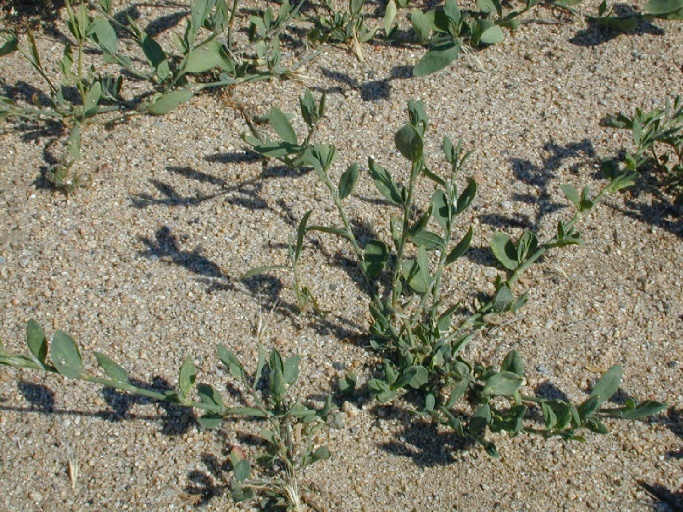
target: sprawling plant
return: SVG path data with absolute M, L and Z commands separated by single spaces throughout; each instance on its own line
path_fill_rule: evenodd
M 249 18 L 248 43 L 237 44 L 235 22 L 240 0 L 193 0 L 183 34 L 174 34 L 175 49 L 165 49 L 128 15 L 124 24 L 113 14 L 111 0 L 90 0 L 74 6 L 67 0 L 67 26 L 73 41 L 66 44 L 59 65 L 61 78 L 56 82 L 44 66 L 34 35 L 29 31 L 27 35 L 27 48 L 20 44 L 18 35 L 8 30 L 0 30 L 0 56 L 19 51 L 48 87 L 48 105 L 37 101 L 31 106 L 20 104 L 5 96 L 0 96 L 0 119 L 9 118 L 29 119 L 58 125 L 67 132 L 66 149 L 58 164 L 46 174 L 47 179 L 58 187 L 69 189 L 78 185 L 78 177 L 71 169 L 80 156 L 82 127 L 92 124 L 114 125 L 139 114 L 163 115 L 187 102 L 196 94 L 205 88 L 231 86 L 291 73 L 297 64 L 284 65 L 280 48 L 279 35 L 298 12 L 302 3 L 293 8 L 286 0 L 276 15 L 270 7 Z M 146 87 L 134 97 L 123 97 L 125 76 L 133 76 Z M 122 51 L 119 41 L 121 33 L 137 45 L 137 54 Z M 95 50 L 96 58 L 88 61 L 90 51 Z
M 349 242 L 366 282 L 372 320 L 369 328 L 370 344 L 382 357 L 381 376 L 368 381 L 369 391 L 381 402 L 389 402 L 407 393 L 416 413 L 448 426 L 461 436 L 470 436 L 482 444 L 489 453 L 496 454 L 495 446 L 486 437 L 487 431 L 505 431 L 514 436 L 523 431 L 578 440 L 577 430 L 584 428 L 600 433 L 608 431 L 600 418 L 607 417 L 637 418 L 657 413 L 665 405 L 650 400 L 639 404 L 630 399 L 622 408 L 602 407 L 617 390 L 621 380 L 621 369 L 617 365 L 608 370 L 594 387 L 588 399 L 578 405 L 561 400 L 523 394 L 524 366 L 521 356 L 515 350 L 509 353 L 498 369 L 468 362 L 461 354 L 477 331 L 487 326 L 493 317 L 516 311 L 527 301 L 527 293 L 516 294 L 514 290 L 521 275 L 551 249 L 583 243 L 575 225 L 583 213 L 591 209 L 608 193 L 614 192 L 633 184 L 631 172 L 618 173 L 594 196 L 587 187 L 580 192 L 569 184 L 560 187 L 577 209 L 572 219 L 558 222 L 555 235 L 543 242 L 531 231 L 524 232 L 515 242 L 505 233 L 496 233 L 491 242 L 492 253 L 508 274 L 505 278 L 497 276 L 494 294 L 482 294 L 463 319 L 460 304 L 449 304 L 441 291 L 446 270 L 466 253 L 473 237 L 473 228 L 457 235 L 457 219 L 470 205 L 476 196 L 477 184 L 470 178 L 462 190 L 458 185 L 460 171 L 470 155 L 445 136 L 442 150 L 449 168 L 446 175 L 440 175 L 427 165 L 423 155 L 424 137 L 429 123 L 422 102 L 408 102 L 410 121 L 395 134 L 395 146 L 410 165 L 407 182 L 401 186 L 374 158 L 368 160 L 368 173 L 378 191 L 395 209 L 389 220 L 391 237 L 389 241 L 373 239 L 363 243 L 357 239 L 343 203 L 351 194 L 362 173 L 358 164 L 350 165 L 335 185 L 330 175 L 336 158 L 335 146 L 322 144 L 305 147 L 301 159 L 313 168 L 328 190 L 338 212 L 341 224 L 337 226 L 319 226 L 310 224 L 311 210 L 304 215 L 298 227 L 298 254 L 305 232 L 316 231 L 337 235 Z M 415 196 L 419 179 L 431 180 L 436 190 L 426 204 Z M 543 427 L 534 426 L 528 419 L 529 407 L 539 407 L 543 417 Z M 463 399 L 473 412 L 467 416 L 461 404 Z M 264 266 L 251 274 L 273 269 Z
M 247 451 L 236 445 L 230 452 L 231 473 L 226 476 L 227 486 L 236 502 L 250 500 L 261 494 L 272 505 L 280 504 L 297 511 L 301 509 L 303 472 L 310 464 L 329 458 L 330 453 L 326 446 L 314 446 L 314 434 L 325 426 L 326 417 L 334 409 L 330 395 L 321 409 L 305 405 L 293 396 L 293 388 L 298 378 L 300 359 L 296 354 L 284 360 L 277 350 L 272 350 L 268 356 L 261 344 L 255 372 L 249 374 L 234 354 L 219 343 L 217 356 L 233 378 L 241 404 L 234 406 L 226 405 L 220 392 L 211 385 L 196 382 L 197 373 L 191 357 L 187 356 L 179 371 L 177 389 L 158 391 L 133 384 L 126 370 L 104 354 L 95 351 L 96 362 L 107 377 L 87 374 L 78 346 L 70 336 L 57 329 L 50 344 L 42 327 L 33 320 L 27 322 L 26 341 L 29 351 L 28 355 L 11 354 L 0 342 L 0 365 L 59 374 L 70 379 L 76 379 L 161 401 L 197 409 L 205 412 L 197 421 L 206 428 L 216 428 L 227 418 L 249 418 L 260 421 L 263 426 L 259 433 L 265 447 L 256 460 L 259 469 L 247 458 Z
M 648 112 L 637 109 L 632 117 L 621 114 L 609 116 L 605 119 L 605 124 L 612 127 L 631 131 L 635 150 L 626 152 L 623 167 L 632 173 L 653 172 L 657 174 L 666 190 L 675 195 L 674 201 L 678 205 L 683 205 L 683 99 L 678 95 L 672 103 L 667 99 L 664 109 L 654 109 Z M 608 159 L 602 165 L 609 174 L 619 172 L 619 162 L 613 159 Z

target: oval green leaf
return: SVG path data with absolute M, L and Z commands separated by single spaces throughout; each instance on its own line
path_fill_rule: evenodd
M 446 44 L 438 46 L 426 53 L 413 69 L 413 75 L 417 77 L 423 77 L 437 72 L 445 68 L 453 62 L 458 57 L 460 50 L 460 45 L 454 42 L 450 42 Z
M 26 334 L 27 344 L 30 351 L 35 358 L 42 364 L 45 362 L 48 350 L 48 344 L 44 329 L 34 320 L 32 319 L 27 322 Z
M 184 90 L 173 91 L 162 95 L 153 103 L 146 108 L 148 112 L 153 115 L 163 115 L 173 110 L 182 104 L 190 100 L 194 94 L 192 91 L 186 89 Z
M 124 369 L 107 356 L 99 352 L 95 352 L 95 356 L 98 364 L 104 371 L 108 377 L 117 382 L 122 383 L 128 383 L 129 379 L 128 374 L 125 369 Z
M 339 197 L 342 201 L 351 194 L 359 178 L 360 172 L 358 164 L 354 163 L 344 172 L 340 178 L 338 190 L 339 190 Z
M 80 377 L 83 371 L 83 366 L 82 361 L 78 347 L 72 338 L 63 332 L 57 330 L 53 337 L 51 349 L 51 356 L 55 367 L 60 374 L 66 377 L 74 379 Z

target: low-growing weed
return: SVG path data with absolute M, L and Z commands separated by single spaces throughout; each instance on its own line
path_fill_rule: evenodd
M 664 109 L 654 109 L 646 113 L 637 108 L 632 118 L 620 113 L 606 118 L 603 122 L 608 126 L 631 131 L 635 150 L 626 152 L 624 159 L 624 168 L 633 173 L 656 172 L 661 178 L 661 183 L 669 193 L 675 194 L 674 201 L 676 205 L 683 205 L 683 99 L 680 95 L 672 103 L 667 99 Z M 619 173 L 619 163 L 614 159 L 608 159 L 603 162 L 603 169 L 609 174 Z
M 395 135 L 395 146 L 411 166 L 406 185 L 399 185 L 385 168 L 372 158 L 368 162 L 368 174 L 382 197 L 392 204 L 397 214 L 389 215 L 391 240 L 372 239 L 363 244 L 355 236 L 344 205 L 361 176 L 361 166 L 352 163 L 335 184 L 331 175 L 337 152 L 333 145 L 319 144 L 305 148 L 299 159 L 312 167 L 329 192 L 339 215 L 340 226 L 320 226 L 310 224 L 311 210 L 304 215 L 298 227 L 298 241 L 309 231 L 318 231 L 339 236 L 350 244 L 367 285 L 371 323 L 369 327 L 370 345 L 383 359 L 380 376 L 369 381 L 368 390 L 381 402 L 390 402 L 405 394 L 414 406 L 414 412 L 451 428 L 459 435 L 474 438 L 491 454 L 497 453 L 494 444 L 487 439 L 487 431 L 504 431 L 513 436 L 523 432 L 580 440 L 579 430 L 585 428 L 598 433 L 608 432 L 600 418 L 607 417 L 637 418 L 655 414 L 664 408 L 664 404 L 648 401 L 638 404 L 631 399 L 621 408 L 606 408 L 602 405 L 616 392 L 621 381 L 621 368 L 614 365 L 597 383 L 587 400 L 577 405 L 561 400 L 526 395 L 521 391 L 525 381 L 524 362 L 515 350 L 507 355 L 498 369 L 465 361 L 461 354 L 476 332 L 489 324 L 492 318 L 517 311 L 527 301 L 527 293 L 516 293 L 520 276 L 551 249 L 583 243 L 575 227 L 577 221 L 606 195 L 633 184 L 633 174 L 628 170 L 617 174 L 595 195 L 586 187 L 580 192 L 569 184 L 560 187 L 577 210 L 571 219 L 558 222 L 555 235 L 543 242 L 532 231 L 526 231 L 515 242 L 505 233 L 496 233 L 491 242 L 491 251 L 508 276 L 496 278 L 494 294 L 482 293 L 466 315 L 458 320 L 461 304 L 450 304 L 442 293 L 442 283 L 447 269 L 466 253 L 473 238 L 473 228 L 456 235 L 457 218 L 473 203 L 478 186 L 472 178 L 460 189 L 460 172 L 470 155 L 446 136 L 443 140 L 443 152 L 449 169 L 445 175 L 437 173 L 423 158 L 424 138 L 429 122 L 422 102 L 408 102 L 409 121 Z M 427 203 L 415 195 L 419 179 L 431 180 L 436 190 Z M 540 408 L 544 424 L 540 429 L 527 418 L 530 406 Z M 463 412 L 460 401 L 464 401 L 474 413 L 468 415 Z M 351 381 L 345 380 L 344 387 L 348 393 Z
M 184 33 L 174 35 L 175 50 L 165 49 L 129 15 L 124 23 L 113 14 L 111 0 L 91 0 L 74 6 L 67 0 L 67 27 L 73 41 L 65 44 L 59 67 L 60 77 L 58 81 L 52 78 L 42 60 L 35 37 L 30 30 L 27 35 L 27 46 L 20 44 L 18 35 L 9 30 L 0 30 L 0 57 L 18 51 L 48 87 L 49 106 L 36 101 L 32 106 L 18 104 L 8 97 L 0 96 L 0 120 L 6 118 L 28 119 L 57 125 L 67 133 L 66 149 L 57 166 L 47 172 L 46 179 L 58 187 L 69 190 L 78 185 L 78 177 L 71 169 L 80 156 L 82 128 L 92 124 L 112 126 L 140 114 L 163 115 L 189 101 L 196 93 L 208 88 L 230 86 L 290 74 L 297 64 L 285 65 L 280 50 L 279 34 L 298 13 L 302 3 L 294 7 L 285 1 L 276 15 L 270 8 L 249 18 L 248 43 L 239 46 L 235 41 L 235 22 L 240 0 L 193 0 Z M 146 85 L 140 93 L 128 98 L 123 95 L 126 76 Z M 121 33 L 136 45 L 137 54 L 131 55 L 120 48 Z M 94 60 L 87 55 L 95 51 Z
M 267 354 L 261 344 L 256 369 L 251 374 L 246 371 L 236 356 L 222 345 L 218 345 L 218 357 L 234 379 L 233 386 L 238 389 L 241 406 L 226 406 L 220 391 L 208 384 L 196 382 L 197 371 L 190 356 L 186 358 L 179 372 L 177 389 L 157 391 L 137 386 L 130 382 L 128 372 L 104 354 L 95 351 L 96 364 L 105 372 L 106 377 L 87 374 L 77 345 L 71 337 L 60 331 L 56 331 L 50 344 L 42 327 L 32 319 L 27 323 L 26 340 L 30 355 L 11 354 L 0 344 L 0 365 L 56 373 L 70 379 L 77 379 L 157 400 L 194 408 L 204 411 L 198 422 L 206 428 L 216 428 L 227 418 L 243 417 L 261 421 L 263 426 L 258 434 L 265 447 L 252 463 L 244 449 L 236 445 L 230 452 L 231 474 L 226 481 L 235 502 L 251 500 L 259 496 L 272 506 L 281 505 L 296 511 L 301 509 L 303 473 L 307 467 L 330 456 L 328 447 L 314 445 L 315 433 L 325 427 L 326 417 L 334 409 L 330 395 L 321 409 L 305 405 L 291 395 L 298 378 L 300 359 L 296 354 L 284 360 L 276 349 Z M 78 462 L 69 458 L 69 474 L 75 487 L 78 477 Z

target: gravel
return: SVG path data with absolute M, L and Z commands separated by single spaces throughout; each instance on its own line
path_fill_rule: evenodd
M 431 120 L 426 153 L 436 169 L 443 134 L 477 151 L 465 172 L 478 180 L 480 193 L 461 226 L 475 225 L 473 249 L 446 278 L 444 289 L 453 302 L 490 289 L 498 271 L 485 246 L 497 229 L 517 235 L 527 227 L 548 235 L 569 212 L 558 186 L 563 183 L 598 188 L 597 162 L 629 145 L 628 134 L 599 125 L 606 114 L 652 108 L 681 92 L 683 24 L 656 20 L 627 35 L 613 36 L 543 7 L 533 14 L 554 24 L 525 23 L 502 43 L 475 54 L 485 72 L 467 55 L 444 71 L 420 80 L 409 75 L 423 50 L 366 45 L 363 63 L 342 48 L 329 48 L 294 80 L 275 80 L 242 86 L 232 96 L 204 94 L 166 117 L 138 117 L 112 130 L 91 127 L 83 133 L 83 156 L 77 167 L 91 185 L 68 196 L 40 186 L 39 173 L 59 151 L 58 138 L 30 124 L 5 124 L 0 133 L 0 319 L 5 347 L 23 352 L 25 322 L 33 317 L 51 332 L 60 328 L 78 340 L 88 368 L 95 368 L 94 350 L 106 353 L 143 383 L 172 387 L 185 356 L 190 353 L 200 371 L 198 379 L 225 390 L 229 379 L 214 353 L 220 341 L 245 361 L 256 360 L 255 326 L 262 317 L 264 345 L 302 356 L 301 395 L 317 398 L 352 367 L 365 382 L 375 356 L 352 341 L 366 326 L 367 304 L 351 273 L 338 261 L 351 254 L 344 244 L 322 234 L 308 236 L 303 258 L 304 278 L 326 313 L 297 315 L 289 276 L 281 273 L 250 288 L 239 280 L 249 267 L 286 262 L 286 244 L 304 213 L 313 208 L 315 224 L 335 224 L 334 209 L 314 174 L 288 171 L 253 158 L 238 135 L 247 129 L 230 102 L 241 101 L 252 114 L 263 114 L 273 105 L 293 113 L 304 87 L 328 91 L 327 116 L 316 140 L 336 143 L 341 157 L 335 173 L 372 155 L 398 178 L 408 172 L 393 144 L 393 134 L 406 121 L 405 106 L 408 99 L 423 99 Z M 531 300 L 518 314 L 479 336 L 466 355 L 474 360 L 497 365 L 511 348 L 525 356 L 529 389 L 563 394 L 581 401 L 599 375 L 595 370 L 619 363 L 624 369 L 623 392 L 637 399 L 664 400 L 671 408 L 656 419 L 630 422 L 608 421 L 611 436 L 586 435 L 586 443 L 493 435 L 501 456 L 498 460 L 407 414 L 402 402 L 386 408 L 363 400 L 343 404 L 322 437 L 334 455 L 306 473 L 311 497 L 325 510 L 355 511 L 438 510 L 675 510 L 651 496 L 640 482 L 665 490 L 682 505 L 683 225 L 680 215 L 652 189 L 641 185 L 634 191 L 608 200 L 579 224 L 587 245 L 550 254 L 525 277 Z M 218 433 L 200 428 L 192 412 L 53 376 L 4 368 L 0 372 L 0 509 L 16 511 L 152 510 L 236 510 L 220 476 L 229 445 L 243 443 L 257 425 L 228 421 Z M 386 237 L 389 207 L 378 205 L 371 181 L 364 177 L 348 203 L 351 217 Z M 17 54 L 2 58 L 2 95 L 14 84 L 43 87 Z M 62 45 L 58 35 L 45 30 L 37 35 L 45 60 L 54 67 Z M 179 8 L 150 3 L 140 8 L 149 20 L 177 12 Z M 69 460 L 79 462 L 79 478 L 70 480 Z M 424 183 L 421 198 L 432 193 Z

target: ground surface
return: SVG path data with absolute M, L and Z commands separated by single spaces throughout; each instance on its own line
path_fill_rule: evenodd
M 682 92 L 683 23 L 643 23 L 634 34 L 616 36 L 543 8 L 532 15 L 549 23 L 526 22 L 503 43 L 475 54 L 484 71 L 470 57 L 427 79 L 411 78 L 411 68 L 424 50 L 367 45 L 363 63 L 343 49 L 332 48 L 308 65 L 299 80 L 261 82 L 236 89 L 233 96 L 203 95 L 165 118 L 139 117 L 113 130 L 87 130 L 79 169 L 92 183 L 69 196 L 41 187 L 40 172 L 59 151 L 54 135 L 35 126 L 4 124 L 0 140 L 0 319 L 5 346 L 23 351 L 25 322 L 34 317 L 50 331 L 61 328 L 80 342 L 88 367 L 94 367 L 93 349 L 109 355 L 143 383 L 172 386 L 185 355 L 193 354 L 202 380 L 223 389 L 229 377 L 216 363 L 215 348 L 220 341 L 248 362 L 256 356 L 254 329 L 262 312 L 264 345 L 302 356 L 302 396 L 318 397 L 330 390 L 330 382 L 352 367 L 363 376 L 372 356 L 354 341 L 366 326 L 367 302 L 339 259 L 351 255 L 345 245 L 323 235 L 308 237 L 303 264 L 305 278 L 326 314 L 297 316 L 288 276 L 243 284 L 239 276 L 251 267 L 286 261 L 286 244 L 303 214 L 312 207 L 316 224 L 337 222 L 325 192 L 313 173 L 297 173 L 260 162 L 238 137 L 247 128 L 231 104 L 241 101 L 252 114 L 265 114 L 272 104 L 293 113 L 305 87 L 328 92 L 327 117 L 316 140 L 336 143 L 341 156 L 336 173 L 373 155 L 398 178 L 408 171 L 393 145 L 393 134 L 406 120 L 406 101 L 422 98 L 431 119 L 427 153 L 434 169 L 442 165 L 439 147 L 444 134 L 477 151 L 465 173 L 476 177 L 480 192 L 461 229 L 475 224 L 473 248 L 446 280 L 449 297 L 466 300 L 491 287 L 498 270 L 485 247 L 496 229 L 518 234 L 526 227 L 551 235 L 557 220 L 571 215 L 558 186 L 563 183 L 599 188 L 598 161 L 629 145 L 629 135 L 599 125 L 605 114 L 651 108 Z M 467 356 L 496 366 L 513 347 L 525 356 L 530 390 L 559 390 L 581 401 L 602 368 L 619 363 L 625 369 L 622 390 L 636 398 L 666 401 L 672 408 L 653 421 L 609 422 L 610 436 L 587 435 L 587 443 L 494 436 L 502 457 L 493 460 L 477 447 L 460 451 L 457 439 L 409 417 L 400 407 L 384 408 L 363 400 L 346 407 L 324 438 L 334 456 L 306 474 L 314 501 L 330 511 L 557 510 L 671 510 L 682 502 L 683 228 L 681 217 L 646 184 L 631 193 L 611 198 L 580 223 L 587 245 L 556 252 L 534 268 L 525 282 L 532 298 L 519 314 L 477 338 Z M 243 443 L 252 425 L 227 422 L 219 435 L 198 427 L 190 412 L 119 395 L 59 377 L 1 369 L 0 380 L 0 510 L 191 510 L 197 500 L 206 511 L 234 508 L 218 477 L 228 444 Z M 385 237 L 389 207 L 381 201 L 366 175 L 348 202 L 352 217 Z M 25 94 L 41 83 L 16 54 L 1 60 L 2 93 Z M 46 61 L 56 62 L 64 36 L 49 30 L 37 33 Z M 142 24 L 183 11 L 183 6 L 138 4 Z M 78 459 L 81 471 L 74 489 L 67 474 L 68 459 Z M 651 497 L 638 481 L 656 487 L 669 506 Z

